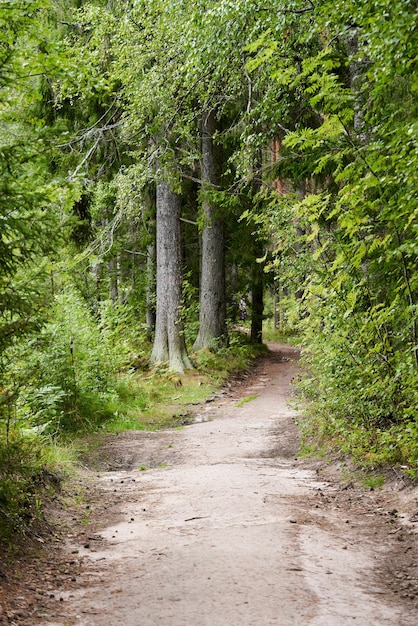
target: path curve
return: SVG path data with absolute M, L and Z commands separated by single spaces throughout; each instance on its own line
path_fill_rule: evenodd
M 332 494 L 342 487 L 319 479 L 315 469 L 297 459 L 298 441 L 297 414 L 289 405 L 297 351 L 289 346 L 272 344 L 270 357 L 262 359 L 255 375 L 233 386 L 227 396 L 206 404 L 194 423 L 181 430 L 152 433 L 128 433 L 118 437 L 110 444 L 121 449 L 120 469 L 100 473 L 97 478 L 101 495 L 96 510 L 101 512 L 100 530 L 70 539 L 67 548 L 82 565 L 73 582 L 52 590 L 60 604 L 56 612 L 40 623 L 50 626 L 82 625 L 87 626 L 270 626 L 382 626 L 386 625 L 409 626 L 416 623 L 413 608 L 392 600 L 376 575 L 376 566 L 385 560 L 387 546 L 376 543 L 371 519 L 356 509 L 357 505 L 340 507 Z M 140 465 L 151 468 L 141 472 Z

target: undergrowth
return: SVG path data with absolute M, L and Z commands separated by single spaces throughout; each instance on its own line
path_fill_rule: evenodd
M 256 356 L 266 348 L 250 344 L 245 336 L 236 333 L 231 339 L 230 346 L 216 351 L 203 350 L 191 355 L 194 368 L 181 375 L 170 372 L 165 364 L 161 364 L 151 369 L 135 370 L 120 375 L 115 386 L 115 410 L 111 419 L 103 425 L 103 429 L 112 432 L 134 429 L 157 429 L 178 426 L 190 406 L 200 404 L 217 389 L 227 378 L 236 373 L 247 369 Z
M 273 342 L 284 343 L 295 346 L 299 346 L 301 339 L 299 333 L 295 330 L 288 328 L 275 328 L 273 324 L 270 323 L 263 326 L 263 337 L 264 341 L 269 342 Z
M 336 411 L 335 400 L 331 395 L 319 396 L 319 385 L 313 390 L 313 380 L 299 382 L 299 390 L 303 396 L 302 407 L 303 416 L 300 422 L 302 433 L 303 450 L 306 455 L 324 456 L 341 455 L 349 456 L 357 467 L 370 471 L 391 466 L 400 467 L 405 474 L 415 481 L 418 477 L 418 420 L 411 420 L 379 426 L 373 426 L 360 417 L 356 418 L 350 415 L 348 401 L 345 413 Z
M 306 416 L 303 427 L 305 440 L 309 445 L 349 455 L 358 466 L 369 469 L 396 466 L 413 479 L 418 479 L 418 372 L 413 348 L 407 349 L 408 326 L 399 318 L 397 309 L 384 312 L 382 308 L 366 313 L 359 307 L 342 315 L 344 323 L 337 323 L 338 316 L 345 310 L 346 303 L 330 296 L 326 304 L 318 298 L 311 298 L 311 313 L 301 321 L 304 346 L 302 353 L 302 379 L 298 387 L 304 406 Z
M 30 534 L 32 528 L 42 521 L 42 501 L 45 495 L 52 493 L 59 487 L 62 470 L 56 471 L 51 463 L 51 452 L 40 438 L 30 438 L 15 436 L 7 442 L 0 440 L 0 543 L 8 542 L 16 534 Z

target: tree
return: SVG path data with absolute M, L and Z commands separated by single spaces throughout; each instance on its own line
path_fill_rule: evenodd
M 181 200 L 179 195 L 171 190 L 170 185 L 166 180 L 157 183 L 156 213 L 157 235 L 157 290 L 156 323 L 154 345 L 151 357 L 151 363 L 168 362 L 170 369 L 179 372 L 183 372 L 185 368 L 190 368 L 191 364 L 187 356 L 181 321 L 182 287 L 180 217 L 181 205 Z
M 236 228 L 237 211 L 231 211 L 232 206 L 238 207 L 240 194 L 247 185 L 251 189 L 251 179 L 259 174 L 252 171 L 252 160 L 256 158 L 260 147 L 254 140 L 255 132 L 242 150 L 243 134 L 250 136 L 255 127 L 252 116 L 253 96 L 253 85 L 245 68 L 245 45 L 249 43 L 251 33 L 257 32 L 258 19 L 254 9 L 256 3 L 219 1 L 209 5 L 197 3 L 191 26 L 186 29 L 189 73 L 188 83 L 194 86 L 199 113 L 203 113 L 202 148 L 202 197 L 203 201 L 202 264 L 200 303 L 200 329 L 194 348 L 210 347 L 225 341 L 225 305 L 226 301 L 225 284 L 225 225 L 229 220 L 231 228 Z M 261 250 L 251 243 L 246 250 L 253 258 L 251 277 L 247 282 L 247 288 L 253 291 L 252 323 L 254 327 L 252 338 L 261 341 L 263 300 L 263 272 L 255 261 Z M 217 148 L 222 145 L 224 156 L 215 168 L 212 136 L 216 135 Z M 251 128 L 246 133 L 243 129 L 247 126 Z M 214 125 L 219 119 L 219 129 Z
M 60 52 L 48 50 L 46 22 L 48 2 L 41 0 L 28 1 L 6 0 L 0 3 L 0 388 L 0 540 L 25 526 L 38 509 L 39 500 L 35 493 L 35 484 L 46 484 L 39 478 L 45 460 L 37 440 L 21 437 L 14 410 L 18 387 L 7 379 L 7 367 L 11 361 L 8 353 L 23 337 L 26 343 L 28 336 L 41 328 L 46 318 L 46 309 L 51 301 L 49 274 L 52 253 L 56 250 L 59 238 L 58 231 L 63 228 L 60 212 L 65 205 L 66 188 L 60 189 L 60 178 L 48 168 L 51 156 L 50 141 L 54 134 L 49 132 L 46 120 L 38 106 L 41 95 L 41 77 L 46 67 L 56 68 L 60 62 Z
M 202 126 L 202 163 L 201 167 L 202 185 L 202 191 L 203 227 L 202 231 L 199 332 L 194 345 L 194 350 L 219 346 L 226 343 L 226 305 L 225 282 L 225 246 L 223 217 L 219 206 L 216 202 L 214 192 L 219 187 L 220 151 L 214 145 L 214 135 L 217 127 L 215 113 L 212 109 L 203 115 Z

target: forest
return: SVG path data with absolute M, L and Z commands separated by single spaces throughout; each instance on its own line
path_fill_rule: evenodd
M 307 449 L 329 448 L 347 454 L 363 467 L 398 466 L 413 479 L 418 476 L 418 212 L 417 195 L 418 147 L 417 4 L 415 0 L 193 0 L 1 0 L 0 17 L 0 535 L 24 528 L 40 506 L 39 494 L 66 465 L 62 450 L 81 434 L 112 427 L 147 428 L 141 420 L 156 393 L 145 386 L 151 376 L 161 391 L 167 381 L 176 394 L 184 376 L 241 366 L 255 355 L 267 331 L 289 336 L 302 346 L 302 366 L 298 390 Z

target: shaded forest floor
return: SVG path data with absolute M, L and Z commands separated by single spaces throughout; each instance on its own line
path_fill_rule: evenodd
M 341 460 L 308 460 L 298 457 L 299 435 L 296 412 L 289 406 L 292 378 L 297 370 L 297 351 L 285 345 L 270 344 L 270 353 L 260 358 L 250 373 L 229 383 L 220 393 L 195 411 L 194 421 L 181 429 L 111 435 L 84 460 L 84 466 L 50 505 L 48 515 L 56 520 L 52 532 L 40 533 L 20 553 L 11 567 L 2 570 L 0 597 L 0 624 L 29 626 L 102 625 L 180 626 L 291 625 L 331 626 L 396 624 L 402 626 L 415 625 L 418 606 L 418 491 L 400 475 L 390 474 L 382 489 L 364 488 Z

